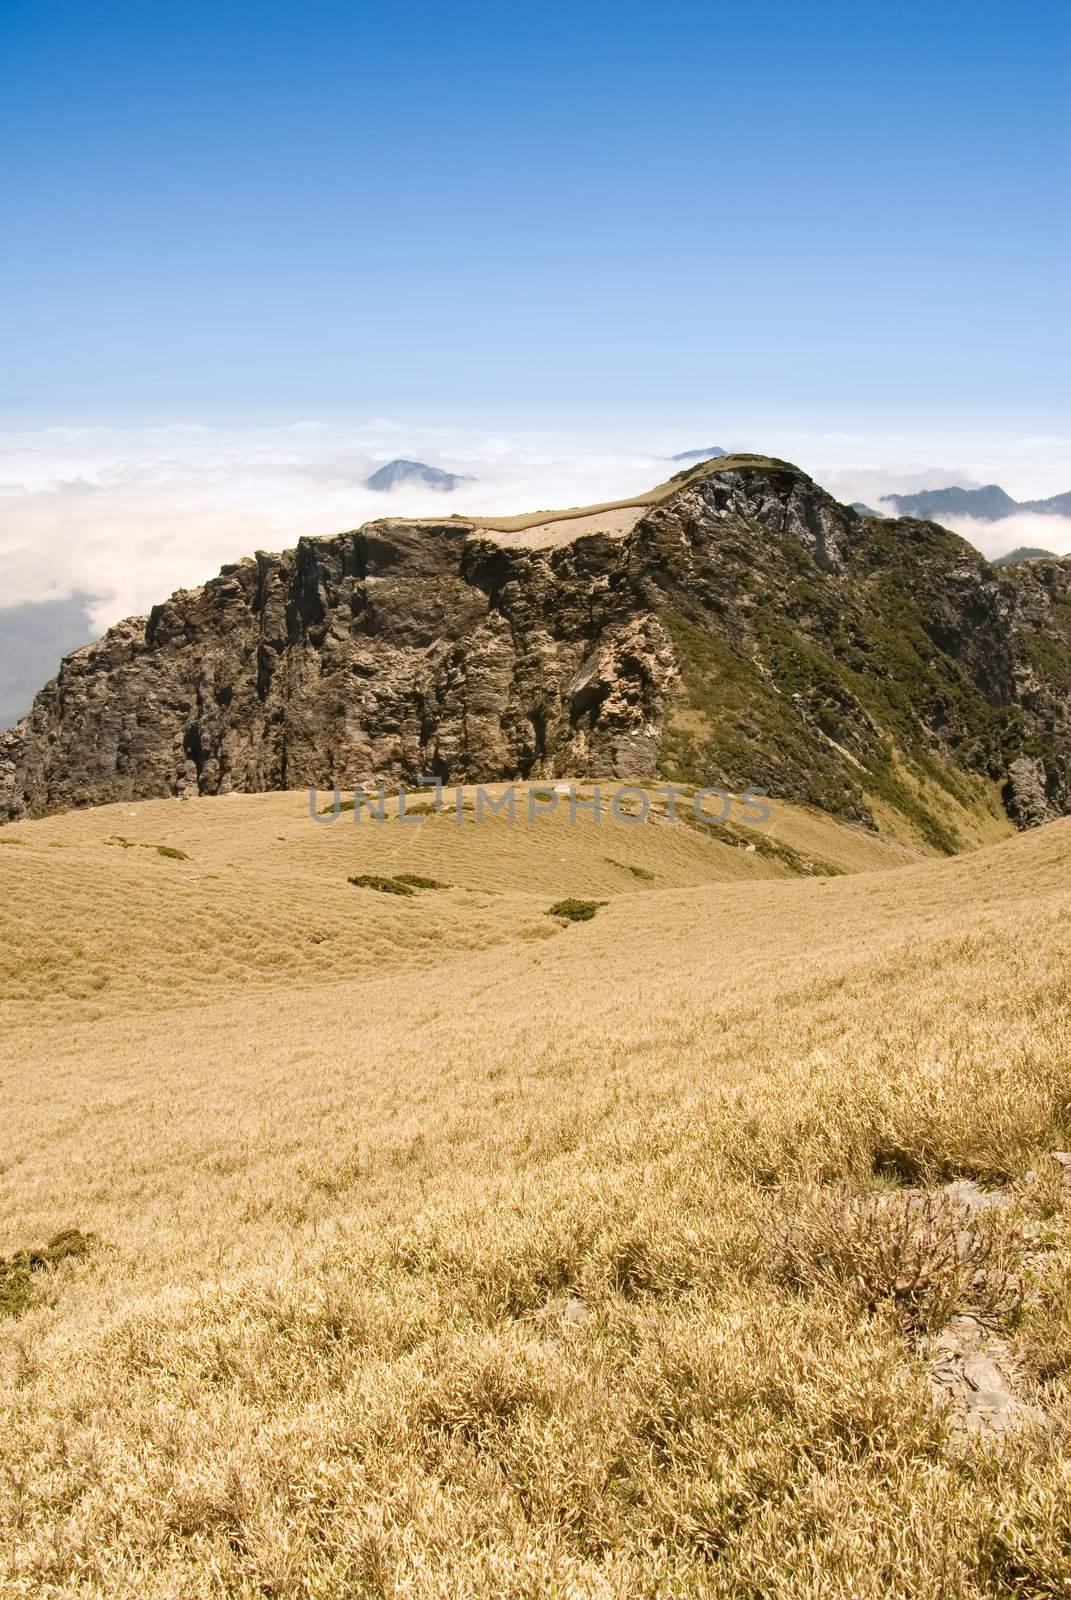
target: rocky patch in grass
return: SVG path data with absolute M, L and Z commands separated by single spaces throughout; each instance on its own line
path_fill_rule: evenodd
M 962 1313 L 952 1317 L 946 1327 L 931 1339 L 929 1376 L 935 1395 L 948 1406 L 952 1435 L 1003 1435 L 1022 1427 L 1043 1425 L 1047 1419 L 1044 1409 L 1021 1398 L 1022 1364 L 1015 1357 L 1012 1343 L 975 1313 Z

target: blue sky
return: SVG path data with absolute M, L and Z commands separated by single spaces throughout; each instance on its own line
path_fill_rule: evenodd
M 678 4 L 302 4 L 0 0 L 5 151 L 2 310 L 3 421 L 14 425 L 383 415 L 466 423 L 760 416 L 903 427 L 910 417 L 1033 431 L 1061 426 L 1067 414 L 1068 8 L 1060 4 Z
M 0 181 L 0 600 L 12 605 L 88 592 L 100 627 L 256 548 L 277 548 L 390 511 L 440 514 L 443 504 L 428 490 L 381 499 L 363 487 L 369 471 L 392 455 L 417 456 L 468 475 L 450 509 L 486 513 L 603 501 L 664 479 L 672 453 L 713 443 L 791 458 L 847 501 L 951 483 L 1000 482 L 1022 500 L 1071 489 L 1067 335 L 1069 26 L 1066 4 L 723 4 L 334 3 L 0 0 L 0 135 L 7 158 Z M 960 529 L 989 553 L 1023 542 L 1071 551 L 1071 518 L 1027 519 Z

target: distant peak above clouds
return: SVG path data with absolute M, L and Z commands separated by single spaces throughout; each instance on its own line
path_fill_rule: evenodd
M 998 521 L 1021 512 L 1049 515 L 1071 515 L 1071 491 L 1041 500 L 1017 502 L 999 485 L 989 484 L 976 488 L 953 486 L 903 495 L 885 495 L 883 501 L 894 506 L 898 514 L 939 521 L 948 516 L 969 517 L 983 521 Z
M 674 455 L 669 459 L 681 463 L 692 463 L 724 456 L 728 453 L 720 446 L 711 446 L 705 448 L 689 450 Z
M 1057 559 L 1054 552 L 1037 547 L 1020 546 L 1005 554 L 994 558 L 992 565 L 997 566 L 1005 566 L 1027 561 L 1042 559 Z
M 1019 502 L 1019 510 L 1042 514 L 1067 516 L 1071 514 L 1071 490 L 1044 499 L 1031 501 Z
M 475 481 L 470 477 L 452 473 L 425 463 L 396 457 L 370 475 L 364 482 L 365 487 L 376 492 L 389 492 L 403 485 L 418 485 L 444 492 L 451 492 L 462 484 Z

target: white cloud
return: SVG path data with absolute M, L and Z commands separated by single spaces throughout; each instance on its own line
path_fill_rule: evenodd
M 284 549 L 304 534 L 326 534 L 387 515 L 448 515 L 452 512 L 520 511 L 535 505 L 564 505 L 636 492 L 665 476 L 668 464 L 646 455 L 621 452 L 577 453 L 536 438 L 521 441 L 427 430 L 401 435 L 400 426 L 379 421 L 361 430 L 307 421 L 283 428 L 211 429 L 182 426 L 146 430 L 51 429 L 0 437 L 0 603 L 8 605 L 84 592 L 96 596 L 93 621 L 101 629 L 123 615 L 140 613 L 178 587 L 198 584 L 222 564 L 259 548 Z M 442 464 L 476 480 L 450 496 L 417 487 L 382 496 L 363 488 L 363 478 L 398 453 Z
M 1063 465 L 1071 456 L 1066 440 L 994 438 L 988 450 L 965 436 L 924 438 L 802 431 L 758 418 L 730 430 L 708 419 L 554 433 L 411 426 L 385 417 L 349 427 L 308 418 L 280 426 L 210 426 L 188 421 L 148 428 L 56 428 L 0 432 L 0 605 L 86 593 L 96 596 L 93 621 L 101 629 L 124 615 L 142 612 L 177 588 L 201 583 L 224 563 L 260 548 L 284 549 L 304 534 L 329 534 L 380 516 L 510 512 L 627 497 L 670 475 L 670 454 L 706 443 L 764 451 L 796 461 L 842 499 L 875 502 L 883 494 L 954 483 L 1000 482 L 1019 498 L 1071 488 Z M 375 467 L 398 454 L 439 464 L 476 480 L 449 496 L 416 489 L 378 496 L 361 485 Z M 1068 519 L 1023 516 L 998 524 L 958 526 L 990 555 L 1023 542 L 1071 550 Z
M 1028 547 L 1044 549 L 1059 555 L 1071 553 L 1071 517 L 1021 512 L 994 522 L 966 517 L 947 517 L 942 519 L 944 524 L 960 534 L 991 559 L 1020 547 Z

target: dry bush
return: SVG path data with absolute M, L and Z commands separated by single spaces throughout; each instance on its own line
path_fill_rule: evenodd
M 856 1310 L 872 1312 L 887 1308 L 911 1331 L 937 1331 L 958 1311 L 968 1308 L 992 1322 L 1009 1319 L 1022 1304 L 1022 1237 L 1018 1217 L 1004 1213 L 980 1213 L 950 1201 L 940 1192 L 855 1193 L 809 1187 L 782 1198 L 775 1232 L 771 1236 L 771 1266 L 776 1277 L 799 1292 L 840 1295 Z
M 607 902 L 570 897 L 558 901 L 547 909 L 547 915 L 571 922 L 588 921 L 594 918 L 598 909 Z
M 479 1446 L 489 1441 L 490 1436 L 515 1428 L 526 1414 L 547 1415 L 554 1406 L 554 1395 L 522 1342 L 485 1336 L 481 1341 L 470 1337 L 457 1339 L 443 1346 L 438 1353 L 436 1377 L 420 1397 L 415 1408 L 420 1426 L 434 1434 L 443 1433 Z
M 21 1250 L 8 1257 L 0 1257 L 0 1317 L 18 1317 L 36 1302 L 40 1288 L 39 1275 L 69 1260 L 84 1257 L 93 1247 L 97 1240 L 76 1229 L 65 1229 L 51 1237 L 45 1246 Z
M 348 882 L 354 886 L 376 890 L 382 893 L 403 897 L 412 897 L 415 893 L 415 887 L 400 878 L 392 878 L 377 874 L 360 874 L 349 877 Z
M 1064 1213 L 1043 1229 L 1039 1240 L 1041 1255 L 1036 1264 L 1036 1286 L 1025 1307 L 1017 1338 L 1020 1356 L 1028 1369 L 1041 1383 L 1065 1394 L 1071 1393 L 1071 1215 Z M 1071 1199 L 1065 1192 L 1065 1204 Z

